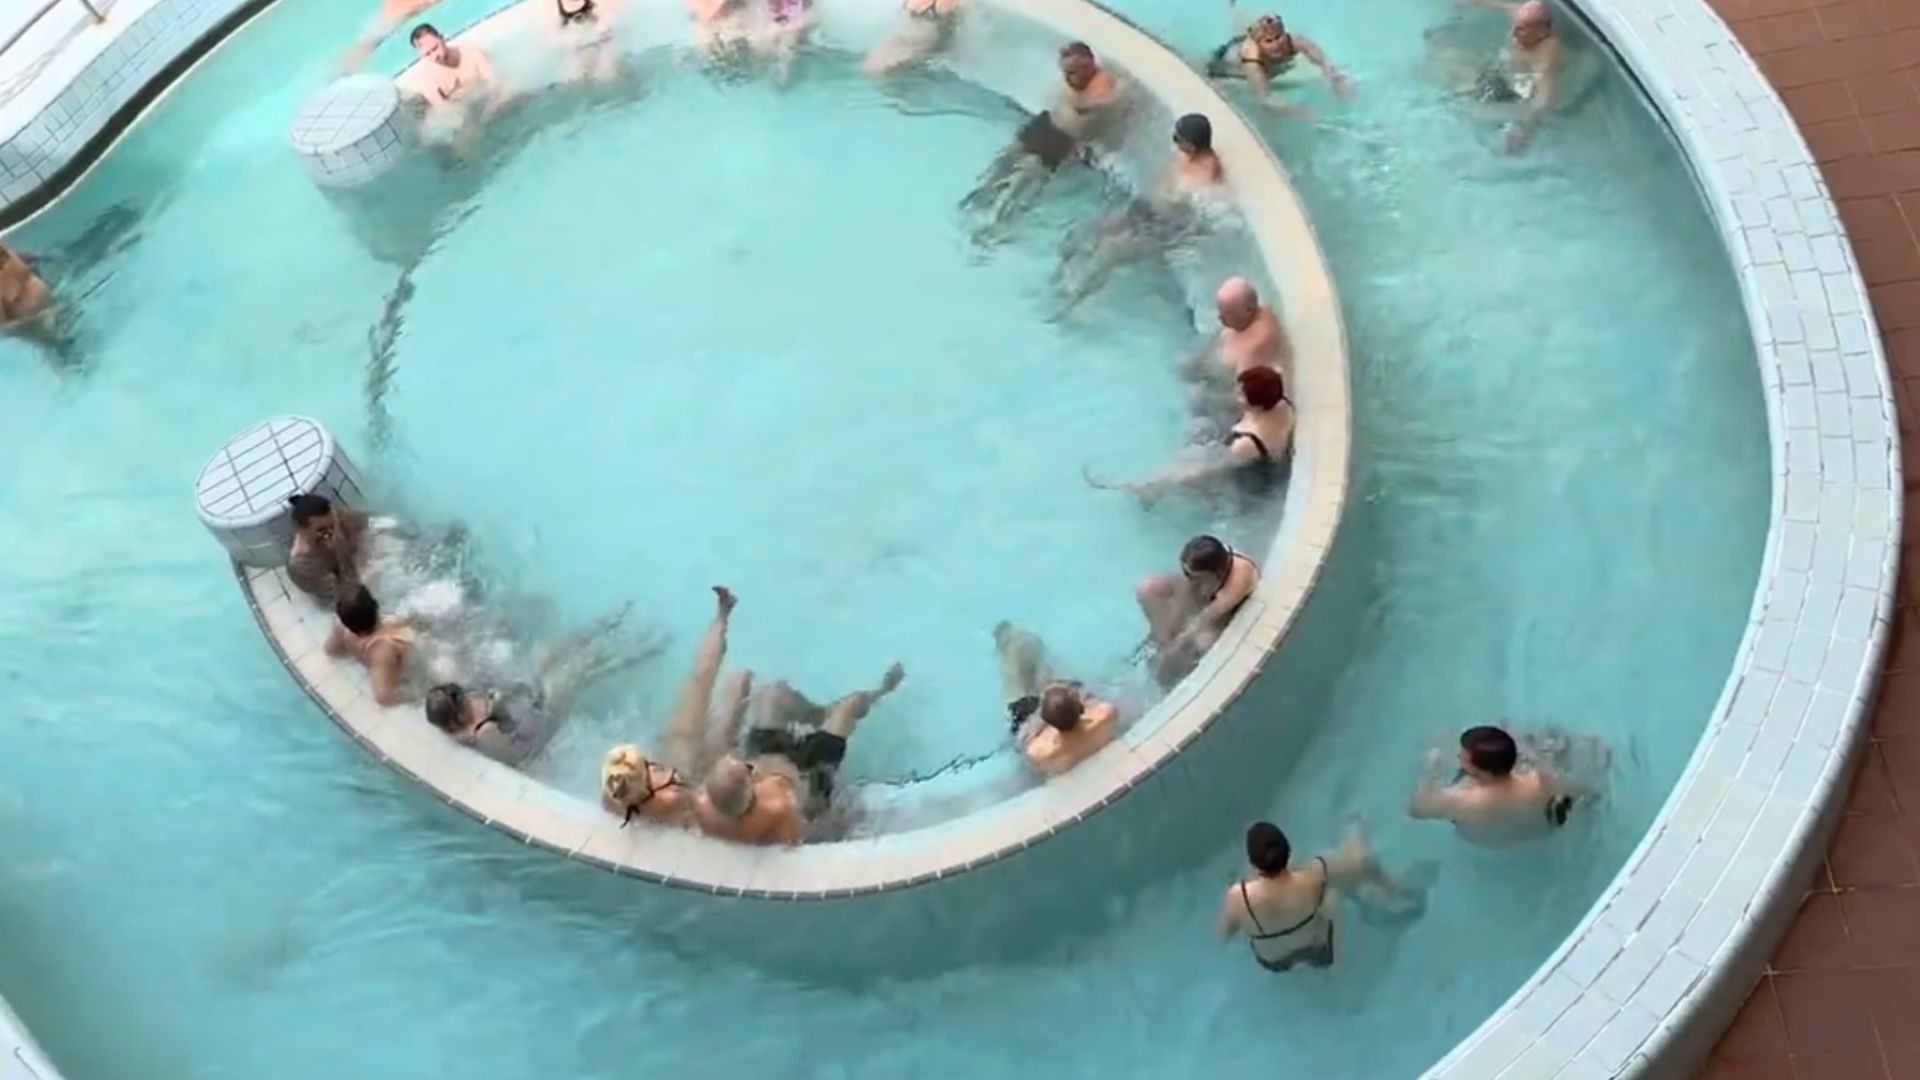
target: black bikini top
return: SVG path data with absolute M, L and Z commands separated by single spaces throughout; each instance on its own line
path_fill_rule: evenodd
M 562 27 L 581 21 L 593 21 L 596 17 L 594 0 L 587 0 L 578 8 L 570 12 L 565 6 L 564 0 L 555 0 L 556 8 Z
M 668 780 L 658 785 L 653 783 L 653 764 L 649 763 L 645 773 L 646 790 L 641 797 L 628 805 L 623 816 L 622 827 L 630 823 L 642 807 L 662 791 L 673 788 L 684 788 L 688 786 L 674 769 L 668 768 Z

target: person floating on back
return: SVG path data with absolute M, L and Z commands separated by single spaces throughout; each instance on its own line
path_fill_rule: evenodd
M 1215 537 L 1204 535 L 1191 539 L 1181 550 L 1179 575 L 1156 573 L 1144 579 L 1137 589 L 1137 599 L 1149 626 L 1149 642 L 1155 651 L 1154 672 L 1162 686 L 1172 686 L 1193 669 L 1218 638 L 1236 612 L 1252 594 L 1259 581 L 1259 566 L 1251 557 L 1233 550 Z
M 374 701 L 383 706 L 398 705 L 412 696 L 406 685 L 411 668 L 408 662 L 421 637 L 404 619 L 382 618 L 379 604 L 364 585 L 355 584 L 342 594 L 335 606 L 336 621 L 325 643 L 325 652 L 334 657 L 356 659 L 366 668 Z

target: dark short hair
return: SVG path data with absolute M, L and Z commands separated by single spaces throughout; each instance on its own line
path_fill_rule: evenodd
M 1073 41 L 1061 47 L 1059 51 L 1059 59 L 1064 60 L 1071 58 L 1084 58 L 1090 60 L 1095 59 L 1095 54 L 1089 45 L 1082 41 Z
M 1184 545 L 1180 555 L 1180 565 L 1186 571 L 1225 574 L 1231 569 L 1231 552 L 1222 541 L 1210 535 L 1201 535 L 1193 538 Z
M 293 494 L 288 500 L 292 519 L 297 527 L 305 528 L 313 518 L 327 515 L 334 511 L 331 502 L 324 496 L 314 493 Z
M 1273 367 L 1261 365 L 1248 368 L 1238 374 L 1237 381 L 1240 389 L 1250 406 L 1263 411 L 1270 410 L 1285 400 L 1285 387 L 1283 375 Z
M 1046 688 L 1041 695 L 1039 711 L 1042 720 L 1050 726 L 1062 732 L 1074 730 L 1084 715 L 1084 702 L 1077 688 L 1064 684 L 1055 684 Z
M 1261 875 L 1270 876 L 1278 874 L 1288 869 L 1291 857 L 1291 845 L 1283 831 L 1273 823 L 1261 821 L 1255 823 L 1248 828 L 1246 836 L 1246 851 L 1250 863 Z
M 346 629 L 357 636 L 365 636 L 373 632 L 378 626 L 380 614 L 379 604 L 363 583 L 340 597 L 335 606 L 336 617 Z
M 456 683 L 446 683 L 434 687 L 427 692 L 424 702 L 425 716 L 434 727 L 449 733 L 459 730 L 463 725 L 461 705 L 464 699 L 464 690 Z
M 1475 768 L 1497 776 L 1508 776 L 1518 763 L 1518 749 L 1514 738 L 1500 727 L 1484 725 L 1467 729 L 1460 735 L 1460 745 Z
M 1181 116 L 1176 120 L 1174 128 L 1174 137 L 1198 150 L 1206 151 L 1211 149 L 1212 137 L 1212 126 L 1210 121 L 1205 115 L 1198 113 L 1192 113 Z
M 409 34 L 409 44 L 416 46 L 423 37 L 431 36 L 444 41 L 444 35 L 432 24 L 423 22 L 415 27 Z

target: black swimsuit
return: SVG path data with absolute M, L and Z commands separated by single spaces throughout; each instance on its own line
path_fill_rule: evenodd
M 1249 947 L 1260 966 L 1269 971 L 1284 972 L 1301 965 L 1318 968 L 1330 967 L 1334 960 L 1334 926 L 1328 921 L 1324 937 L 1277 958 L 1271 958 L 1261 955 L 1257 942 L 1282 939 L 1299 932 L 1321 918 L 1328 885 L 1328 871 L 1324 858 L 1315 857 L 1321 866 L 1322 878 L 1314 906 L 1307 916 L 1287 928 L 1270 932 L 1265 929 L 1251 905 L 1245 881 L 1239 883 L 1243 904 L 1256 932 L 1249 935 Z
M 663 784 L 655 785 L 652 780 L 653 766 L 649 763 L 645 776 L 647 788 L 644 794 L 637 800 L 629 804 L 626 808 L 622 823 L 622 828 L 630 823 L 643 806 L 664 790 L 689 787 L 674 769 L 668 768 L 668 778 Z
M 1228 449 L 1239 439 L 1250 440 L 1259 454 L 1259 459 L 1255 462 L 1236 468 L 1233 473 L 1235 482 L 1246 494 L 1256 496 L 1270 494 L 1282 478 L 1281 462 L 1275 459 L 1263 439 L 1255 432 L 1236 428 L 1228 432 L 1222 442 Z

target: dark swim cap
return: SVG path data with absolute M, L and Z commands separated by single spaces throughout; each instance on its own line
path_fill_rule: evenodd
M 1181 141 L 1200 150 L 1210 150 L 1212 137 L 1211 123 L 1206 116 L 1196 113 L 1182 115 L 1176 122 L 1174 128 L 1174 136 Z

